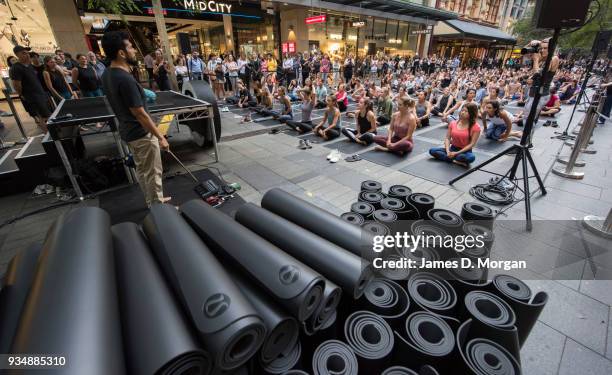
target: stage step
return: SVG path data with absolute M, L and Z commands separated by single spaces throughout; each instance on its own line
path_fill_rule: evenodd
M 22 191 L 24 187 L 22 179 L 22 175 L 16 163 L 15 158 L 18 153 L 21 149 L 19 148 L 12 148 L 14 149 L 6 150 L 0 154 L 0 196 L 3 196 L 13 194 Z
M 15 158 L 15 161 L 22 174 L 23 178 L 28 180 L 28 185 L 37 185 L 45 183 L 45 175 L 46 171 L 50 165 L 49 157 L 46 152 L 42 144 L 42 141 L 45 135 L 37 135 L 39 136 L 30 137 L 27 142 L 19 152 Z

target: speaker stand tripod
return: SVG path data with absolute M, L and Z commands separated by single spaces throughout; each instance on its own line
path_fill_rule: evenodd
M 546 196 L 547 192 L 529 150 L 530 141 L 530 137 L 539 107 L 539 103 L 542 95 L 542 84 L 548 82 L 549 69 L 558 39 L 560 34 L 561 28 L 555 28 L 553 36 L 549 43 L 549 51 L 542 72 L 542 77 L 534 86 L 534 95 L 524 129 L 520 144 L 511 146 L 506 150 L 448 182 L 451 185 L 478 170 L 479 170 L 502 177 L 494 185 L 500 185 L 507 180 L 523 193 L 523 197 L 519 200 L 524 200 L 525 205 L 526 229 L 530 232 L 532 228 L 531 207 L 531 195 L 529 183 L 529 178 L 536 178 L 541 194 Z M 512 167 L 503 175 L 484 170 L 482 168 L 503 156 L 513 153 L 515 157 Z M 522 177 L 518 178 L 517 173 L 519 166 L 522 168 Z M 530 176 L 529 169 L 530 165 L 534 176 Z M 521 179 L 523 187 L 521 190 L 520 186 Z

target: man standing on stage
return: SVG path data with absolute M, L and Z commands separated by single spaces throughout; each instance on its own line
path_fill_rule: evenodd
M 146 97 L 143 89 L 131 73 L 131 68 L 137 64 L 136 51 L 129 40 L 128 33 L 117 31 L 105 33 L 102 39 L 102 46 L 108 59 L 112 62 L 102 77 L 103 89 L 112 108 L 119 121 L 119 132 L 121 137 L 129 146 L 132 152 L 140 185 L 145 197 L 146 202 L 149 207 L 153 204 L 166 202 L 171 199 L 163 197 L 162 188 L 162 164 L 160 150 L 169 150 L 169 145 L 166 139 L 159 131 L 147 111 Z

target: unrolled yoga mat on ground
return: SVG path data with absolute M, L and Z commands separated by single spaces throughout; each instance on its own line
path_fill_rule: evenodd
M 419 132 L 417 136 L 420 137 L 426 137 L 431 139 L 443 141 L 448 131 L 448 127 L 445 125 L 446 126 L 438 127 L 434 127 L 424 128 Z
M 320 208 L 278 188 L 272 188 L 262 196 L 261 206 L 266 209 L 298 225 L 359 256 L 374 254 L 370 248 L 370 243 L 367 239 L 368 233 L 362 230 L 361 228 L 349 223 L 334 215 Z
M 419 155 L 429 150 L 435 144 L 422 140 L 415 140 L 413 150 L 409 153 L 405 154 L 402 156 L 389 152 L 374 150 L 369 151 L 359 154 L 361 158 L 380 165 L 389 167 L 414 158 Z
M 32 285 L 24 307 L 10 353 L 52 354 L 65 357 L 68 365 L 50 370 L 45 373 L 108 375 L 125 373 L 124 355 L 110 227 L 110 218 L 103 210 L 93 207 L 81 207 L 59 217 L 46 237 Z
M 307 140 L 311 142 L 312 143 L 325 143 L 333 141 L 333 139 L 327 140 L 315 134 L 311 131 L 310 132 L 303 134 L 302 134 L 297 137 L 303 140 Z
M 504 142 L 500 142 L 496 140 L 488 139 L 483 135 L 481 135 L 474 149 L 490 152 L 497 154 L 516 144 L 519 144 L 519 140 L 516 138 L 510 138 Z
M 103 194 L 99 198 L 99 204 L 101 208 L 108 212 L 111 218 L 111 224 L 116 224 L 124 222 L 132 222 L 140 224 L 148 213 L 148 209 L 145 202 L 143 194 L 138 184 L 133 184 L 120 189 Z M 194 190 L 196 183 L 186 174 L 175 176 L 163 179 L 164 195 L 173 198 L 169 203 L 176 206 L 198 197 Z M 245 202 L 238 194 L 234 194 L 234 198 L 228 200 L 217 208 L 223 212 L 231 215 Z M 204 169 L 192 172 L 199 181 L 213 180 L 219 187 L 224 183 L 219 179 L 217 175 L 208 169 Z
M 209 356 L 200 346 L 192 332 L 191 324 L 185 319 L 184 314 L 166 282 L 138 226 L 133 223 L 121 223 L 111 228 L 115 253 L 118 289 L 120 301 L 121 320 L 122 324 L 128 374 L 147 375 L 151 374 L 168 375 L 188 373 L 208 374 L 213 366 Z
M 469 170 L 469 168 L 450 162 L 446 162 L 429 157 L 410 164 L 400 169 L 400 171 L 409 174 L 426 179 L 433 182 L 444 184 L 448 184 L 450 180 L 459 176 Z M 489 157 L 488 155 L 478 152 L 475 152 L 476 160 L 471 166 L 475 166 L 482 162 L 486 161 Z
M 259 121 L 255 123 L 264 126 L 271 126 L 280 125 L 282 124 L 279 120 L 275 119 L 266 119 L 268 120 Z
M 34 244 L 29 247 L 16 254 L 10 262 L 7 269 L 2 287 L 0 291 L 0 353 L 10 353 L 11 345 L 18 326 L 19 320 L 31 286 L 35 273 L 39 256 L 42 248 L 42 244 Z
M 340 141 L 332 143 L 327 143 L 323 146 L 329 149 L 337 150 L 345 154 L 352 154 L 365 151 L 371 147 L 371 145 L 364 145 L 353 142 L 346 139 L 343 135 Z
M 325 277 L 343 288 L 347 296 L 355 299 L 359 298 L 373 277 L 372 269 L 362 261 L 360 257 L 301 227 L 282 217 L 251 203 L 247 203 L 236 212 L 236 220 L 240 223 L 297 259 L 317 270 Z
M 158 204 L 153 206 L 144 221 L 143 228 L 153 251 L 175 295 L 183 306 L 185 312 L 192 322 L 195 330 L 207 350 L 212 356 L 216 368 L 227 370 L 238 368 L 251 358 L 260 347 L 265 337 L 266 331 L 265 324 L 257 312 L 240 291 L 218 260 L 179 214 L 174 206 Z
M 194 200 L 180 206 L 183 216 L 218 256 L 237 267 L 265 290 L 272 300 L 280 304 L 300 322 L 308 318 L 315 310 L 320 302 L 323 291 L 325 281 L 319 273 L 251 231 L 228 216 L 223 214 L 201 200 Z

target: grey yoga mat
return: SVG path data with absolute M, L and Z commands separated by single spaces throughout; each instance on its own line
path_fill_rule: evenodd
M 212 357 L 216 368 L 227 370 L 238 368 L 251 358 L 261 346 L 266 334 L 265 324 L 257 312 L 240 291 L 220 263 L 197 235 L 181 217 L 174 206 L 160 204 L 152 207 L 143 224 L 143 229 L 150 243 L 152 249 L 171 287 L 193 324 L 193 328 Z
M 124 356 L 111 237 L 109 215 L 101 209 L 93 207 L 81 207 L 59 217 L 46 237 L 31 288 L 35 293 L 29 293 L 10 353 L 55 353 L 66 358 L 67 366 L 46 370 L 46 373 L 107 375 L 125 373 Z
M 176 375 L 186 373 L 209 374 L 213 362 L 194 337 L 191 325 L 185 318 L 176 299 L 166 282 L 138 226 L 132 222 L 114 225 L 111 229 L 115 254 L 118 289 L 127 367 L 128 373 L 136 375 Z

